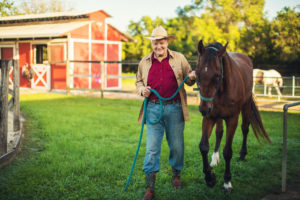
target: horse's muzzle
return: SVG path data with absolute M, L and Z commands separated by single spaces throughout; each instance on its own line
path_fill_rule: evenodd
M 203 117 L 204 117 L 208 116 L 211 112 L 213 108 L 213 104 L 212 104 L 208 106 L 207 106 L 200 105 L 199 107 L 199 111 L 200 111 Z

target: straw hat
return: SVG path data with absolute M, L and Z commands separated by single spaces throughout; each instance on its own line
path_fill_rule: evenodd
M 166 30 L 161 26 L 156 27 L 155 30 L 154 28 L 150 37 L 144 37 L 151 40 L 167 39 L 170 41 L 175 39 L 176 37 L 172 35 L 168 35 Z

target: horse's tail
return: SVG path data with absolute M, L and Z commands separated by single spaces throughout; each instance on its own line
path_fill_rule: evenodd
M 259 137 L 261 137 L 265 139 L 271 144 L 271 141 L 268 134 L 267 133 L 264 128 L 260 115 L 254 100 L 252 97 L 251 102 L 251 108 L 250 119 L 250 123 L 252 127 L 254 133 L 259 143 L 261 144 Z

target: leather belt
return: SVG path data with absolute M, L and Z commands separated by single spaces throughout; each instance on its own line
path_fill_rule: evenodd
M 181 102 L 180 99 L 175 99 L 166 101 L 162 100 L 163 105 L 164 104 L 168 104 L 179 103 Z M 160 103 L 159 99 L 151 99 L 148 101 L 156 104 L 160 104 Z

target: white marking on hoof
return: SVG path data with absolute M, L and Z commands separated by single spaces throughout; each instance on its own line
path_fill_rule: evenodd
M 231 182 L 229 181 L 228 183 L 224 183 L 224 185 L 223 186 L 225 190 L 230 191 L 233 189 Z
M 220 152 L 214 152 L 212 156 L 212 160 L 210 164 L 211 167 L 218 166 L 216 165 L 220 162 L 219 153 Z

